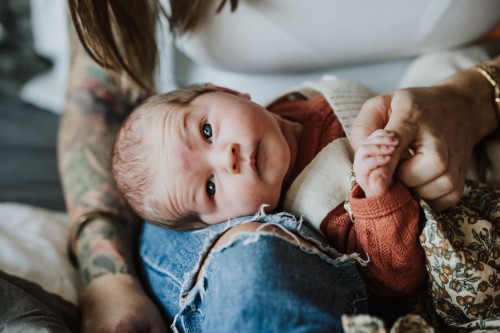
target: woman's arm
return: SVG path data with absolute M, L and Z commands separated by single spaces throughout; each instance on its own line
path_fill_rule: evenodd
M 351 130 L 351 136 L 354 148 L 357 149 L 372 132 L 381 128 L 394 132 L 400 141 L 390 165 L 392 171 L 399 169 L 395 173 L 403 183 L 412 188 L 436 210 L 442 210 L 458 202 L 462 195 L 466 175 L 474 146 L 486 136 L 498 129 L 496 113 L 499 112 L 494 103 L 492 86 L 480 73 L 472 69 L 465 69 L 433 86 L 400 90 L 373 98 L 365 103 Z M 403 153 L 409 147 L 413 150 L 414 156 L 398 164 Z M 500 69 L 500 56 L 488 62 L 492 65 Z
M 160 332 L 165 329 L 160 314 L 142 290 L 134 271 L 133 262 L 134 241 L 132 236 L 139 222 L 128 207 L 116 188 L 112 179 L 110 163 L 110 153 L 116 131 L 135 101 L 121 89 L 119 79 L 96 65 L 86 53 L 73 33 L 72 38 L 72 60 L 65 112 L 61 121 L 58 142 L 59 166 L 68 210 L 72 224 L 76 222 L 82 214 L 99 211 L 112 214 L 115 218 L 102 217 L 91 220 L 83 227 L 72 244 L 72 248 L 77 258 L 84 288 L 78 300 L 82 309 L 84 330 L 91 332 L 111 331 L 130 332 L 149 331 L 154 327 Z

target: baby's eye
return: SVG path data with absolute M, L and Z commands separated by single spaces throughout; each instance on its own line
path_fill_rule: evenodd
M 212 142 L 212 135 L 213 137 L 212 129 L 211 125 L 209 123 L 205 123 L 202 128 L 202 132 L 204 137 L 211 142 Z
M 216 192 L 216 188 L 214 180 L 214 178 L 213 176 L 207 181 L 206 186 L 206 191 L 209 197 L 213 197 L 214 196 Z

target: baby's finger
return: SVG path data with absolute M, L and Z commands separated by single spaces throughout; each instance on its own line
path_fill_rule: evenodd
M 396 137 L 392 136 L 384 135 L 377 135 L 379 136 L 369 137 L 365 142 L 365 144 L 370 144 L 389 145 L 396 146 L 399 142 L 399 141 Z
M 363 152 L 365 155 L 370 156 L 377 156 L 392 155 L 392 154 L 395 150 L 395 145 L 388 145 L 370 144 L 366 144 L 362 146 Z
M 386 192 L 390 186 L 392 179 L 392 175 L 389 167 L 387 166 L 385 167 L 381 167 L 376 169 L 370 173 L 368 180 L 368 187 L 370 192 L 369 195 L 371 196 L 380 195 Z
M 390 156 L 374 156 L 363 159 L 362 161 L 358 161 L 357 168 L 356 168 L 361 174 L 366 175 L 376 168 L 386 165 L 389 161 L 390 160 Z
M 374 131 L 367 139 L 375 137 L 386 136 L 391 137 L 395 137 L 395 135 L 393 132 L 383 129 L 379 129 L 375 131 Z

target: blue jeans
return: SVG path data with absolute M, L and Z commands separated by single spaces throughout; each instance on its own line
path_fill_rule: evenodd
M 287 214 L 263 215 L 240 218 L 200 230 L 185 232 L 167 230 L 148 223 L 144 224 L 140 244 L 140 254 L 148 282 L 156 297 L 162 305 L 174 332 L 342 332 L 340 317 L 344 314 L 363 313 L 367 311 L 367 295 L 364 283 L 357 270 L 353 256 L 341 255 L 327 244 L 322 236 Z M 196 277 L 203 259 L 219 236 L 234 225 L 247 222 L 252 219 L 274 224 L 294 235 L 299 235 L 318 246 L 313 250 L 274 233 L 263 231 L 240 233 L 227 245 L 212 251 L 201 279 L 197 282 Z

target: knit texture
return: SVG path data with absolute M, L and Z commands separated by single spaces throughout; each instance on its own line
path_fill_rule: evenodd
M 304 221 L 326 236 L 330 243 L 342 253 L 356 253 L 369 259 L 367 266 L 360 266 L 360 270 L 367 281 L 369 288 L 380 294 L 391 296 L 412 293 L 425 277 L 424 254 L 418 242 L 419 228 L 419 206 L 404 186 L 397 182 L 386 194 L 372 198 L 365 198 L 362 190 L 358 186 L 351 192 L 352 187 L 349 176 L 352 170 L 353 152 L 346 137 L 333 140 L 324 147 L 319 147 L 319 151 L 292 182 L 285 196 L 284 209 L 304 218 Z M 322 94 L 340 122 L 346 135 L 361 107 L 366 100 L 374 95 L 372 91 L 359 84 L 329 76 L 317 82 L 306 82 L 299 88 L 301 93 L 311 98 Z M 343 208 L 347 198 L 354 220 L 350 220 L 348 212 Z M 331 129 L 324 128 L 325 133 Z

